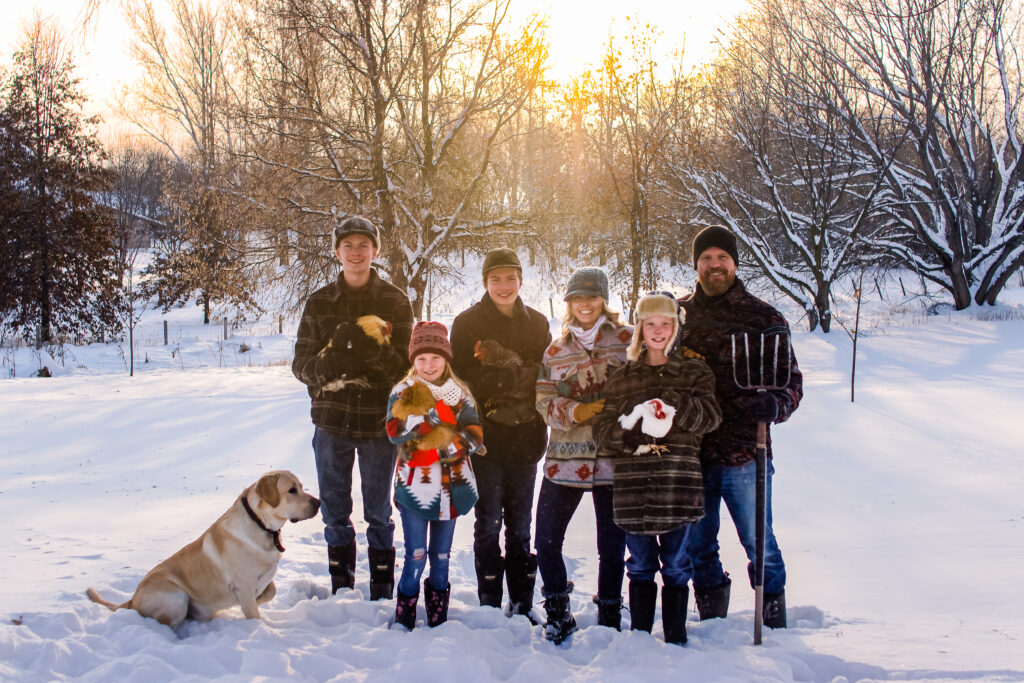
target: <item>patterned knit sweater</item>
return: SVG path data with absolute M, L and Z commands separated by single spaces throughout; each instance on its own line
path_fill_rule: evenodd
M 546 478 L 560 485 L 588 488 L 594 485 L 610 485 L 615 471 L 611 455 L 599 457 L 592 433 L 592 421 L 582 424 L 576 423 L 571 415 L 578 404 L 593 402 L 602 397 L 605 384 L 611 373 L 626 362 L 626 351 L 632 335 L 632 328 L 607 321 L 601 327 L 592 349 L 588 351 L 570 333 L 549 345 L 543 357 L 536 389 L 536 407 L 550 428 L 550 436 L 545 455 L 544 472 Z
M 464 394 L 456 400 L 439 401 L 433 410 L 440 420 L 454 426 L 458 433 L 448 449 L 417 450 L 411 446 L 413 439 L 422 436 L 421 425 L 425 422 L 414 415 L 405 420 L 393 417 L 392 408 L 410 382 L 404 381 L 394 387 L 388 401 L 386 431 L 389 439 L 399 447 L 399 456 L 396 469 L 394 501 L 427 520 L 449 520 L 468 513 L 475 505 L 478 498 L 478 491 L 470 457 L 482 444 L 482 431 L 474 402 L 471 396 Z

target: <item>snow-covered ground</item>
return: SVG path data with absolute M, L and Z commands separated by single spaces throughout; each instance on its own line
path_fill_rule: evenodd
M 970 313 L 916 314 L 916 304 L 876 303 L 864 312 L 872 327 L 858 342 L 856 403 L 849 402 L 850 340 L 843 331 L 810 334 L 795 324 L 795 347 L 805 376 L 805 402 L 789 422 L 776 428 L 775 527 L 788 565 L 789 630 L 766 632 L 763 646 L 751 645 L 753 591 L 736 580 L 729 619 L 700 623 L 691 609 L 686 647 L 665 646 L 657 620 L 653 636 L 596 627 L 596 558 L 592 509 L 586 499 L 569 529 L 564 555 L 576 590 L 571 604 L 582 629 L 560 648 L 545 641 L 540 628 L 476 605 L 471 517 L 459 521 L 453 551 L 451 620 L 435 630 L 421 625 L 410 634 L 387 629 L 395 602 L 369 603 L 365 557 L 360 557 L 355 589 L 330 597 L 322 525 L 316 519 L 285 527 L 277 597 L 262 608 L 263 621 L 246 621 L 237 609 L 207 624 L 186 623 L 178 634 L 129 610 L 112 613 L 85 598 L 85 587 L 94 585 L 107 599 L 125 600 L 146 570 L 204 530 L 263 470 L 290 468 L 316 493 L 306 391 L 289 373 L 291 330 L 246 338 L 251 351 L 213 351 L 216 337 L 178 345 L 174 358 L 161 342 L 140 350 L 151 359 L 130 379 L 116 346 L 69 347 L 66 363 L 52 379 L 29 378 L 20 369 L 37 361 L 27 351 L 9 352 L 4 362 L 18 365 L 17 378 L 0 381 L 0 516 L 7 525 L 0 544 L 0 680 L 354 680 L 871 681 L 1024 681 L 1024 497 L 1024 319 L 1021 288 L 1008 291 L 998 320 L 979 320 Z M 742 578 L 746 563 L 726 521 L 722 538 L 727 569 Z M 361 550 L 366 548 L 359 502 L 355 517 Z M 546 293 L 530 297 L 546 314 Z

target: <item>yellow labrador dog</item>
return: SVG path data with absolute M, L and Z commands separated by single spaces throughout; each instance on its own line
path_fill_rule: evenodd
M 277 592 L 273 580 L 283 548 L 280 539 L 280 530 L 288 520 L 294 522 L 315 517 L 321 501 L 305 492 L 298 478 L 289 471 L 277 470 L 266 473 L 254 484 L 246 488 L 231 507 L 198 538 L 155 567 L 142 579 L 131 599 L 120 605 L 105 600 L 91 587 L 86 592 L 90 599 L 111 609 L 129 608 L 176 629 L 186 618 L 202 621 L 211 619 L 219 611 L 239 604 L 247 619 L 260 618 L 258 605 L 271 600 Z

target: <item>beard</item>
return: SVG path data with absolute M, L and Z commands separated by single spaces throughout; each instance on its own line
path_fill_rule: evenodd
M 706 295 L 713 297 L 719 296 L 727 292 L 735 282 L 736 277 L 734 273 L 727 273 L 723 270 L 719 269 L 714 269 L 697 279 Z M 711 279 L 707 276 L 724 273 L 727 276 L 723 279 Z

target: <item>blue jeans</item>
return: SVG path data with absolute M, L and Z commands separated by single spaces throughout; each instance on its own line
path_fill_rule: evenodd
M 399 594 L 410 597 L 419 595 L 419 582 L 428 558 L 430 562 L 429 582 L 436 591 L 448 590 L 449 584 L 448 576 L 449 570 L 450 552 L 455 529 L 456 519 L 444 520 L 426 520 L 405 506 L 398 504 L 399 513 L 402 520 L 405 550 L 405 560 L 398 586 Z M 429 530 L 429 546 L 427 541 Z
M 740 466 L 705 465 L 703 473 L 705 504 L 705 516 L 695 524 L 688 543 L 694 590 L 705 590 L 723 584 L 727 577 L 719 557 L 720 502 L 724 500 L 748 559 L 748 575 L 752 586 L 754 581 L 756 494 L 756 463 L 752 461 Z M 767 466 L 766 527 L 764 593 L 769 594 L 782 593 L 786 582 L 785 565 L 773 532 L 771 498 L 773 465 L 770 459 Z
M 485 456 L 473 460 L 474 472 L 476 476 L 479 498 L 475 507 L 474 540 L 474 554 L 476 562 L 495 567 L 500 561 L 502 554 L 499 542 L 503 522 L 505 526 L 505 554 L 507 559 L 515 558 L 522 560 L 530 556 L 530 532 L 537 463 L 513 464 L 492 461 Z
M 559 594 L 567 589 L 567 575 L 562 551 L 568 525 L 587 489 L 561 485 L 544 478 L 542 482 L 537 506 L 535 547 L 537 552 L 538 567 L 543 583 L 542 590 L 545 595 Z M 598 597 L 610 599 L 617 598 L 621 595 L 624 565 L 625 533 L 613 522 L 612 485 L 602 485 L 591 488 L 596 521 L 596 537 L 599 562 L 598 567 Z
M 391 485 L 394 474 L 397 451 L 395 446 L 385 437 L 374 439 L 349 439 L 316 427 L 313 440 L 325 539 L 329 546 L 346 546 L 355 541 L 355 530 L 350 519 L 353 509 L 352 490 L 352 475 L 354 461 L 358 455 L 364 518 L 368 525 L 366 534 L 368 547 L 380 550 L 391 549 L 394 544 L 394 523 L 391 517 L 392 510 L 390 497 Z
M 689 576 L 689 565 L 687 555 L 687 538 L 693 525 L 688 524 L 663 534 L 653 535 L 645 535 L 626 533 L 626 544 L 630 552 L 626 565 L 626 571 L 630 581 L 653 582 L 660 568 L 664 586 L 686 586 Z

